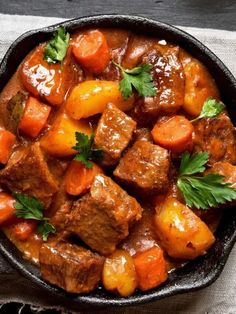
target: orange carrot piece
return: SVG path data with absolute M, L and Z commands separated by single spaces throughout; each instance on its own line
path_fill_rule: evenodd
M 37 226 L 37 222 L 32 220 L 23 220 L 19 222 L 18 222 L 12 226 L 12 232 L 15 237 L 19 240 L 24 241 L 28 239 L 35 231 Z
M 0 192 L 0 224 L 6 223 L 7 222 L 13 218 L 14 218 L 15 214 L 14 202 L 15 202 L 14 198 L 10 195 L 6 193 L 2 192 Z
M 0 163 L 5 164 L 6 164 L 10 156 L 16 138 L 15 135 L 8 131 L 3 129 L 0 129 Z
M 155 142 L 161 146 L 172 151 L 176 153 L 180 153 L 188 149 L 191 145 L 192 139 L 193 127 L 190 121 L 183 116 L 175 116 L 163 121 L 157 122 L 152 131 L 152 135 Z
M 81 162 L 74 160 L 70 163 L 65 176 L 65 189 L 68 194 L 73 195 L 80 195 L 86 193 L 89 189 L 90 188 L 94 178 L 97 174 L 102 173 L 102 169 L 98 166 L 95 164 L 93 164 L 93 167 L 89 169 L 84 166 Z
M 19 130 L 23 132 L 25 134 L 33 138 L 36 138 L 45 126 L 47 122 L 48 117 L 50 113 L 51 109 L 50 107 L 42 103 L 35 98 L 33 97 L 29 97 L 26 103 L 23 115 L 19 124 Z
M 145 291 L 153 288 L 157 286 L 166 281 L 167 277 L 167 271 L 166 262 L 164 258 L 162 249 L 155 246 L 145 251 L 137 253 L 133 258 L 138 279 L 138 286 L 140 290 Z
M 95 74 L 100 73 L 105 69 L 109 62 L 110 58 L 110 54 L 108 45 L 105 37 L 101 31 L 97 30 L 94 30 L 87 32 L 78 36 L 75 41 L 73 49 L 73 53 L 75 57 L 82 67 Z

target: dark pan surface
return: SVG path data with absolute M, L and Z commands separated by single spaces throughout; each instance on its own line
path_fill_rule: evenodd
M 69 294 L 58 288 L 48 284 L 41 279 L 39 271 L 36 267 L 22 258 L 21 254 L 7 238 L 3 233 L 0 233 L 0 250 L 4 255 L 12 264 L 18 270 L 49 293 L 65 299 L 68 303 L 68 307 L 78 305 L 81 310 L 81 306 L 117 306 L 134 305 L 156 300 L 169 296 L 199 289 L 208 286 L 218 278 L 227 260 L 229 254 L 236 240 L 236 219 L 235 208 L 226 209 L 226 210 L 216 235 L 217 239 L 214 245 L 205 256 L 199 258 L 189 263 L 182 268 L 171 273 L 168 280 L 164 285 L 150 291 L 144 293 L 138 292 L 134 295 L 127 298 L 120 298 L 110 294 L 101 288 L 88 295 L 75 295 Z M 236 124 L 236 82 L 233 76 L 220 60 L 208 49 L 204 45 L 188 34 L 172 26 L 148 19 L 136 16 L 108 15 L 101 15 L 75 19 L 41 29 L 28 32 L 19 37 L 10 47 L 0 65 L 0 92 L 11 77 L 26 54 L 40 42 L 48 40 L 58 25 L 63 25 L 70 31 L 83 28 L 92 27 L 114 27 L 130 29 L 136 32 L 165 39 L 170 42 L 175 43 L 183 48 L 206 65 L 216 81 L 221 93 L 222 99 L 227 105 L 232 121 Z

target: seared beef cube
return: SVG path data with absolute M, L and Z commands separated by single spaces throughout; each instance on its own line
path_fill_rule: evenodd
M 35 197 L 41 200 L 47 208 L 50 204 L 52 199 L 53 194 L 58 191 L 58 186 L 57 182 L 49 170 L 49 169 L 39 145 L 37 142 L 24 148 L 17 151 L 13 154 L 8 163 L 4 169 L 0 171 L 0 184 L 7 188 L 11 191 L 17 191 L 22 192 Z
M 108 166 L 116 164 L 121 156 L 121 155 L 124 150 L 128 145 L 132 137 L 133 132 L 136 127 L 136 122 L 115 106 L 113 104 L 109 104 L 103 113 L 99 121 L 95 136 L 95 144 L 103 150 L 104 154 L 103 164 Z
M 117 244 L 129 234 L 129 226 L 135 221 L 140 220 L 142 209 L 136 200 L 130 196 L 110 178 L 103 175 L 97 175 L 94 180 L 89 193 L 84 196 L 74 203 L 71 213 L 69 217 L 67 227 L 70 232 L 77 235 L 89 246 L 94 250 L 104 255 L 112 253 L 115 249 Z
M 131 116 L 137 121 L 139 125 L 148 125 L 152 122 L 154 122 L 160 113 L 168 114 L 172 114 L 178 111 L 184 102 L 184 78 L 182 65 L 178 58 L 179 51 L 179 47 L 172 47 L 163 52 L 157 47 L 156 49 L 152 50 L 142 57 L 142 63 L 145 63 L 153 65 L 151 72 L 153 78 L 153 82 L 157 92 L 156 96 L 140 98 L 131 113 Z
M 170 167 L 170 163 L 169 154 L 167 150 L 159 146 L 143 140 L 137 140 L 134 144 L 121 159 L 117 167 L 114 172 L 116 178 L 127 186 L 135 190 L 143 196 L 151 194 L 163 193 L 168 190 L 169 184 L 169 180 L 168 176 Z
M 224 161 L 228 162 L 232 164 L 236 164 L 236 134 L 235 129 L 230 119 L 226 113 L 222 113 L 217 117 L 213 119 L 202 119 L 194 123 L 194 151 L 198 152 L 205 151 L 209 153 L 209 164 L 212 165 L 216 162 L 220 161 Z
M 86 293 L 90 292 L 96 288 L 101 278 L 104 260 L 105 259 L 97 254 L 76 245 L 62 242 L 52 242 L 43 244 L 40 250 L 39 259 L 42 277 L 47 281 L 66 290 L 67 292 L 78 293 Z

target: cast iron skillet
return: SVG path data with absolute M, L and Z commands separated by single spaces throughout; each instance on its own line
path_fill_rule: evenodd
M 226 209 L 223 219 L 217 232 L 216 242 L 206 255 L 190 262 L 182 268 L 171 273 L 167 282 L 163 285 L 146 293 L 138 292 L 127 298 L 121 298 L 110 294 L 101 287 L 88 295 L 75 295 L 69 294 L 58 288 L 48 284 L 42 280 L 38 269 L 30 263 L 24 260 L 19 252 L 11 242 L 7 239 L 3 233 L 0 233 L 0 250 L 13 266 L 39 286 L 52 294 L 62 298 L 70 304 L 82 306 L 109 306 L 113 305 L 117 306 L 134 305 L 156 300 L 169 296 L 199 289 L 208 286 L 218 278 L 227 260 L 229 254 L 236 240 L 236 219 L 235 208 Z M 213 75 L 220 90 L 223 101 L 227 104 L 227 108 L 235 125 L 236 117 L 236 82 L 233 76 L 223 63 L 208 49 L 196 39 L 188 34 L 170 25 L 141 17 L 134 16 L 114 15 L 100 15 L 74 19 L 55 25 L 41 29 L 27 32 L 17 39 L 11 46 L 7 52 L 0 66 L 0 91 L 15 72 L 17 67 L 28 52 L 41 42 L 48 40 L 59 25 L 63 25 L 70 31 L 77 29 L 93 27 L 110 27 L 123 28 L 147 35 L 151 35 L 161 39 L 165 39 L 182 47 L 208 67 L 209 71 Z

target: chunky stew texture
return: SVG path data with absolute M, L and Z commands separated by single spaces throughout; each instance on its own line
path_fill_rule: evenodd
M 0 94 L 0 224 L 2 229 L 24 256 L 39 267 L 44 280 L 71 293 L 89 293 L 101 285 L 110 292 L 125 297 L 133 294 L 138 289 L 145 291 L 165 283 L 169 272 L 206 253 L 215 241 L 215 233 L 225 208 L 236 203 L 236 133 L 221 98 L 214 79 L 203 64 L 190 55 L 180 47 L 167 42 L 162 38 L 151 38 L 118 29 L 87 29 L 70 34 L 61 26 L 49 42 L 40 44 L 28 54 Z

